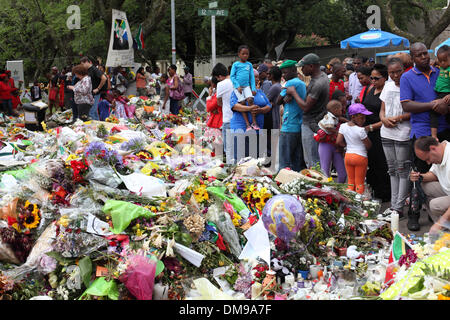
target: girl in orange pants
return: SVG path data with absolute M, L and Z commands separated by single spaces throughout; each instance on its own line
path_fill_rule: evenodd
M 365 179 L 368 166 L 368 158 L 357 154 L 353 154 L 347 153 L 344 160 L 348 178 L 348 189 L 354 191 L 362 195 L 364 192 Z
M 364 125 L 366 119 L 365 116 L 373 113 L 369 111 L 363 105 L 358 103 L 359 104 L 353 104 L 348 108 L 348 113 L 351 117 L 351 121 L 341 124 L 336 142 L 337 146 L 346 147 L 346 153 L 344 161 L 348 178 L 348 189 L 356 192 L 360 194 L 364 193 L 365 180 L 368 164 L 367 150 L 371 148 L 371 143 L 367 135 Z

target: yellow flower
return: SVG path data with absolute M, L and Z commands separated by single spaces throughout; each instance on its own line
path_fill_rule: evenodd
M 23 226 L 29 229 L 33 229 L 35 228 L 39 225 L 40 219 L 38 212 L 40 211 L 33 210 L 31 216 L 27 217 L 24 222 Z
M 20 233 L 21 231 L 20 227 L 19 227 L 18 223 L 15 223 L 11 225 L 16 231 Z
M 311 203 L 313 202 L 311 198 L 308 198 L 308 202 Z
M 60 225 L 66 228 L 68 227 L 70 220 L 68 216 L 65 215 L 61 217 L 58 222 Z
M 320 216 L 322 212 L 322 209 L 318 208 L 314 211 L 316 215 Z
M 450 300 L 450 297 L 448 297 L 442 294 L 439 294 L 438 296 L 438 300 Z
M 330 176 L 327 180 L 327 182 L 332 182 L 333 180 L 332 176 L 331 178 Z
M 79 158 L 74 154 L 70 154 L 69 156 L 65 161 L 66 165 L 69 165 L 72 160 L 75 160 Z

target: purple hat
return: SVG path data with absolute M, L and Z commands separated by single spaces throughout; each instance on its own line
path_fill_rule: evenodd
M 351 117 L 351 115 L 361 114 L 368 115 L 372 115 L 373 113 L 367 110 L 365 106 L 363 104 L 359 103 L 357 103 L 350 105 L 350 107 L 348 109 L 348 113 Z

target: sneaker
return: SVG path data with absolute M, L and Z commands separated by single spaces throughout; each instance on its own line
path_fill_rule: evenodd
M 256 124 L 252 124 L 251 127 L 255 130 L 260 130 L 259 126 Z
M 250 125 L 248 128 L 247 126 L 246 132 L 253 130 L 253 129 Z
M 396 212 L 396 211 L 390 208 L 389 208 L 384 211 L 384 212 L 377 215 L 377 219 L 380 220 L 390 222 L 391 220 L 391 214 Z

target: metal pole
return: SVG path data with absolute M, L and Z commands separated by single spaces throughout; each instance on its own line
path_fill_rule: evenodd
M 175 29 L 175 0 L 171 0 L 171 20 L 172 38 L 172 64 L 176 65 L 176 48 Z
M 216 16 L 211 16 L 211 25 L 212 41 L 212 66 L 213 68 L 216 64 L 216 39 L 215 20 Z

